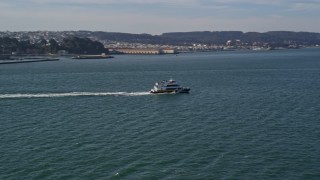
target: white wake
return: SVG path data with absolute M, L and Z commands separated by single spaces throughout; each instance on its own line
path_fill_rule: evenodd
M 0 99 L 19 98 L 48 98 L 67 97 L 88 96 L 143 96 L 152 94 L 149 92 L 71 92 L 69 93 L 35 93 L 33 94 L 29 93 L 5 94 L 0 94 Z

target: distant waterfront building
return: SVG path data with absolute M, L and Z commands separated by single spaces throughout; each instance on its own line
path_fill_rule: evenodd
M 162 54 L 162 53 L 161 49 L 145 48 L 116 48 L 118 49 L 113 49 L 109 51 L 122 54 L 136 54 L 153 55 Z
M 175 49 L 171 48 L 166 48 L 162 49 L 162 52 L 165 54 L 177 54 L 177 51 Z
M 165 49 L 159 48 L 116 48 L 114 49 L 109 49 L 110 52 L 117 54 L 134 54 L 147 55 L 151 55 L 168 54 L 175 54 L 178 52 L 175 49 L 171 48 L 163 48 Z

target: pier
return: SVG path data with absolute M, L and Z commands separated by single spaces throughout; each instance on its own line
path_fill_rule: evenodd
M 55 58 L 24 58 L 26 59 L 10 60 L 0 60 L 0 64 L 9 64 L 24 63 L 40 62 L 53 61 L 57 61 L 61 59 Z

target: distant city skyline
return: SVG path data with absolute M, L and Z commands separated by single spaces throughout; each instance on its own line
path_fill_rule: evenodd
M 0 0 L 0 31 L 29 31 L 46 30 L 50 31 L 81 30 L 135 33 L 161 34 L 167 32 L 208 31 L 242 31 L 246 32 L 253 31 L 259 32 L 276 31 L 297 31 L 320 32 L 320 24 L 318 19 L 318 15 L 320 11 L 320 0 L 214 0 L 106 0 L 19 0 L 15 1 L 9 0 Z

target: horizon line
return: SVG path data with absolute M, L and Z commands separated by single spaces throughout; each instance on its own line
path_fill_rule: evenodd
M 141 32 L 142 33 L 126 32 L 122 32 L 99 30 L 13 30 L 0 30 L 0 32 L 79 32 L 83 31 L 92 32 L 99 32 L 114 33 L 133 34 L 146 34 L 155 36 L 158 35 L 162 35 L 168 33 L 181 33 L 200 32 L 233 32 L 252 33 L 259 33 L 278 32 L 293 32 L 300 33 L 298 32 L 305 33 L 320 33 L 320 32 L 312 31 L 303 31 L 285 30 L 274 30 L 261 32 L 259 31 L 250 31 L 232 30 L 212 30 L 214 31 L 207 30 L 203 30 L 185 31 L 180 31 L 164 32 L 160 34 L 156 34 Z

